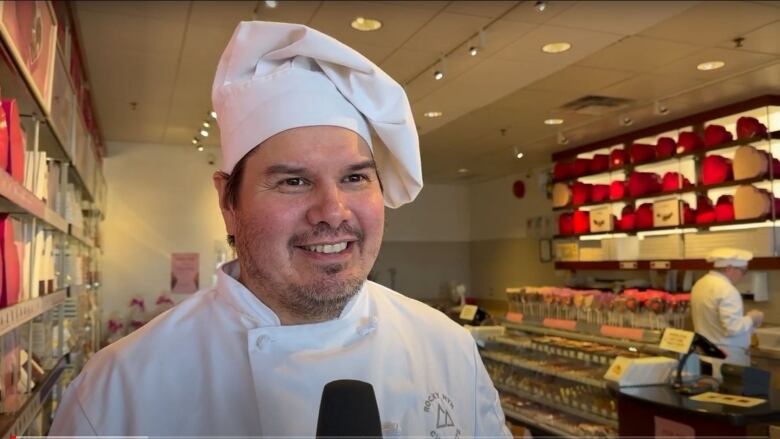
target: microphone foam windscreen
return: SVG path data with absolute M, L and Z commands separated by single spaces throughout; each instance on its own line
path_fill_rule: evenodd
M 382 438 L 381 423 L 377 403 L 372 384 L 357 380 L 336 380 L 325 385 L 320 405 L 317 427 L 317 438 L 357 437 L 372 438 Z

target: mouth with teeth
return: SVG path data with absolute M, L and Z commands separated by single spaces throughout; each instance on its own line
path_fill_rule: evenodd
M 339 253 L 345 250 L 349 246 L 349 242 L 338 242 L 340 243 L 328 244 L 323 244 L 306 246 L 302 246 L 302 248 L 308 251 L 317 253 L 330 254 Z

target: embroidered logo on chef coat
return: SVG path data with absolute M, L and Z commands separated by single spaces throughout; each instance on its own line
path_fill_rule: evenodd
M 433 438 L 441 438 L 446 437 L 459 438 L 462 433 L 455 423 L 453 416 L 455 409 L 454 403 L 448 396 L 442 393 L 432 392 L 426 399 L 423 410 L 428 415 L 429 423 L 432 427 L 428 435 Z

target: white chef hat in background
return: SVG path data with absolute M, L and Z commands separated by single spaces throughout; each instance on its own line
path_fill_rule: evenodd
M 714 250 L 709 253 L 706 260 L 712 263 L 714 267 L 722 268 L 725 267 L 747 267 L 749 261 L 753 259 L 753 254 L 750 252 L 745 250 L 734 248 L 727 248 L 719 248 Z
M 229 173 L 241 158 L 271 136 L 291 128 L 322 125 L 338 126 L 352 130 L 362 137 L 371 149 L 383 187 L 385 204 L 389 207 L 398 207 L 415 199 L 423 185 L 418 136 L 408 100 L 402 87 L 378 67 L 358 52 L 327 35 L 303 25 L 295 24 L 252 21 L 239 24 L 221 57 L 212 89 L 213 108 L 219 116 L 222 156 L 222 170 Z M 371 128 L 380 140 L 372 142 Z

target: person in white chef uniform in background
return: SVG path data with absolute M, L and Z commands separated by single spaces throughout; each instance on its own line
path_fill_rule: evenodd
M 211 95 L 221 131 L 222 169 L 213 176 L 229 238 L 239 258 L 222 266 L 216 288 L 202 291 L 125 338 L 96 353 L 67 390 L 50 431 L 50 435 L 259 436 L 311 437 L 315 434 L 322 388 L 333 380 L 354 379 L 372 384 L 385 437 L 510 437 L 498 396 L 469 333 L 434 309 L 366 279 L 378 255 L 383 234 L 385 206 L 395 208 L 412 201 L 423 187 L 418 138 L 408 99 L 402 87 L 361 54 L 326 35 L 302 25 L 264 22 L 239 23 L 219 63 Z
M 708 254 L 707 261 L 713 263 L 713 269 L 697 281 L 693 287 L 691 297 L 691 311 L 695 331 L 713 342 L 727 354 L 726 360 L 706 359 L 713 363 L 713 376 L 720 377 L 720 366 L 721 362 L 745 366 L 750 366 L 749 352 L 752 330 L 762 324 L 764 317 L 762 311 L 752 310 L 745 314 L 743 310 L 743 300 L 735 285 L 745 276 L 749 262 L 754 256 L 748 251 L 731 248 L 719 248 Z

